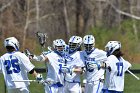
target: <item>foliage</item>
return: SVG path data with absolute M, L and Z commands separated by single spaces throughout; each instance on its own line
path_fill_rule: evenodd
M 140 40 L 137 40 L 133 30 L 133 24 L 131 20 L 127 20 L 123 22 L 122 21 L 121 26 L 116 27 L 108 29 L 109 28 L 101 27 L 95 27 L 91 30 L 88 32 L 87 33 L 87 34 L 91 34 L 94 35 L 95 39 L 95 47 L 97 47 L 104 50 L 104 47 L 108 41 L 112 40 L 116 40 L 121 42 L 122 44 L 122 51 L 124 52 L 125 56 L 129 61 L 130 59 L 130 62 L 139 62 L 140 60 L 138 57 L 140 54 Z M 140 32 L 137 33 L 139 36 Z M 138 21 L 136 25 L 139 23 Z M 140 30 L 139 27 L 138 30 Z

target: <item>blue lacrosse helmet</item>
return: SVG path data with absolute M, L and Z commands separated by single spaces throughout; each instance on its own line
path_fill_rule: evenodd
M 105 49 L 106 53 L 107 51 L 107 56 L 111 55 L 114 51 L 121 48 L 121 43 L 118 41 L 110 41 L 106 44 Z
M 63 55 L 64 55 L 66 43 L 65 42 L 63 39 L 57 39 L 53 41 L 53 45 L 54 49 L 55 52 L 62 56 Z
M 95 43 L 95 39 L 93 35 L 85 35 L 83 38 L 83 42 L 85 50 L 89 55 L 92 51 L 93 50 L 94 50 Z
M 68 42 L 69 48 L 69 53 L 73 53 L 78 50 L 79 50 L 82 43 L 82 38 L 79 36 L 72 36 L 69 40 L 69 44 Z

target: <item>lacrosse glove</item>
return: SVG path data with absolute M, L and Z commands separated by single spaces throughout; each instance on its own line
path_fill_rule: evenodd
M 71 67 L 66 66 L 62 66 L 60 70 L 61 70 L 62 73 L 68 73 L 72 74 L 73 70 L 73 68 Z
M 94 61 L 91 61 L 87 63 L 87 68 L 90 69 L 98 69 L 99 71 L 100 67 L 100 64 Z
M 37 74 L 36 79 L 39 84 L 45 85 L 45 84 L 42 74 Z
M 45 81 L 45 83 L 48 83 L 46 84 L 50 86 L 56 83 L 55 82 L 55 81 L 50 78 L 47 78 Z

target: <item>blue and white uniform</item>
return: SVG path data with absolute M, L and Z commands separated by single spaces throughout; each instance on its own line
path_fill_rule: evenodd
M 94 69 L 92 67 L 92 70 L 89 66 L 90 63 L 93 62 L 94 62 L 100 66 L 101 63 L 106 61 L 107 59 L 106 52 L 102 50 L 100 50 L 96 48 L 95 48 L 92 50 L 91 51 L 88 55 L 87 53 L 84 49 L 83 51 L 83 55 L 85 59 L 85 66 L 86 68 L 85 77 L 87 81 L 86 85 L 85 86 L 85 93 L 101 93 L 103 86 L 103 82 L 102 82 L 104 78 L 104 74 L 105 70 L 104 69 L 99 67 Z
M 30 83 L 28 82 L 14 82 L 11 80 L 28 80 L 27 72 L 30 72 L 34 67 L 33 63 L 32 65 L 28 57 L 24 54 L 18 51 L 14 52 L 8 53 L 5 53 L 2 57 L 1 55 L 0 62 L 0 72 L 1 70 L 4 76 L 5 81 L 8 91 L 8 93 L 21 93 L 22 90 L 22 93 L 29 93 L 28 87 Z
M 122 93 L 124 89 L 124 79 L 125 73 L 131 65 L 128 61 L 124 60 L 121 56 L 119 59 L 115 56 L 114 55 L 110 55 L 107 59 L 107 63 L 109 67 L 110 66 L 111 67 L 111 71 L 110 72 L 107 68 L 106 75 L 105 83 L 104 88 L 104 89 L 108 89 L 108 92 L 106 93 Z
M 60 68 L 63 66 L 64 62 L 64 58 L 55 52 L 53 51 L 51 52 L 46 55 L 44 55 L 48 58 L 49 62 L 47 62 L 47 71 L 48 69 L 47 76 L 47 80 L 52 80 L 54 83 L 53 84 L 49 86 L 49 90 L 47 85 L 45 88 L 45 93 L 63 93 L 64 78 L 64 76 L 62 72 L 61 74 Z
M 80 73 L 77 73 L 74 72 L 70 73 L 66 73 L 65 76 L 65 80 L 64 93 L 81 93 L 81 89 L 80 78 Z M 83 67 L 84 65 L 82 57 L 81 59 L 82 56 L 80 51 L 78 51 L 71 54 L 68 54 L 65 56 L 66 62 L 65 64 L 70 68 Z

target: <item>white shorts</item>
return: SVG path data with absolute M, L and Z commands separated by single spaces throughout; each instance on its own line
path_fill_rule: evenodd
M 30 93 L 28 88 L 26 87 L 22 88 L 18 88 L 8 89 L 8 93 Z
M 62 86 L 63 87 L 53 86 L 49 86 L 45 85 L 44 90 L 45 88 L 45 93 L 64 93 L 63 90 L 64 87 Z
M 82 91 L 80 83 L 75 83 L 67 82 L 66 80 L 64 87 L 64 93 L 83 93 L 80 91 Z
M 83 93 L 102 93 L 103 83 L 103 81 L 102 83 L 99 79 L 98 81 L 95 81 L 88 83 L 85 84 L 85 92 Z

